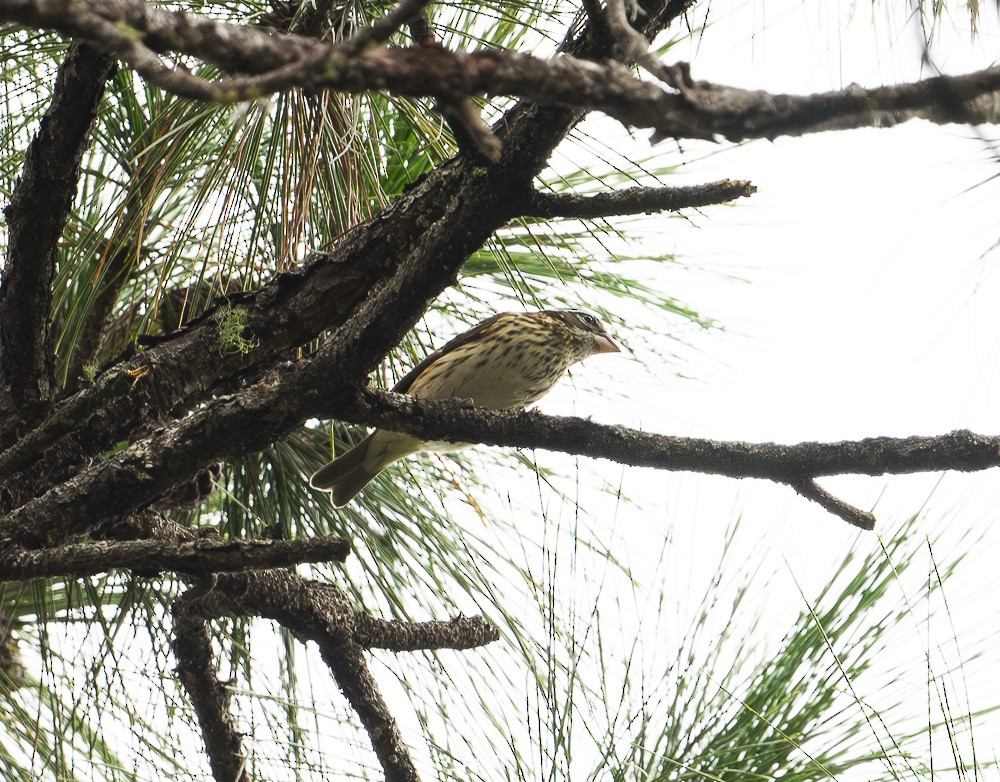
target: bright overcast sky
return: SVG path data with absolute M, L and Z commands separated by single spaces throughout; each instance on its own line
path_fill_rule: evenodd
M 832 133 L 748 144 L 687 165 L 676 180 L 691 183 L 727 178 L 750 179 L 760 191 L 732 208 L 711 207 L 689 224 L 670 218 L 645 217 L 652 256 L 675 250 L 690 269 L 654 272 L 669 294 L 722 322 L 727 330 L 694 337 L 703 356 L 684 368 L 694 379 L 673 378 L 670 368 L 643 367 L 627 355 L 592 359 L 540 406 L 546 411 L 584 414 L 666 433 L 730 439 L 797 441 L 940 433 L 963 427 L 996 435 L 1000 428 L 1000 276 L 991 247 L 1000 240 L 999 182 L 973 187 L 1000 172 L 986 144 L 971 128 L 914 122 L 893 129 Z M 626 509 L 607 497 L 587 510 L 611 517 L 632 565 L 658 554 L 665 530 L 675 541 L 677 561 L 696 560 L 677 584 L 695 595 L 718 559 L 726 529 L 739 514 L 744 546 L 766 541 L 764 570 L 777 569 L 770 596 L 797 611 L 801 606 L 791 575 L 814 594 L 860 533 L 782 487 L 687 475 L 671 476 L 599 462 L 585 467 L 640 502 Z M 715 2 L 704 42 L 671 49 L 666 60 L 690 59 L 694 78 L 751 88 L 802 93 L 892 83 L 926 77 L 917 30 L 890 23 L 881 11 L 861 3 L 852 19 L 846 3 L 748 2 L 734 11 Z M 1000 478 L 993 471 L 976 475 L 925 476 L 827 479 L 820 482 L 853 504 L 875 509 L 881 534 L 888 536 L 910 515 L 924 511 L 928 535 L 945 534 L 934 553 L 943 560 L 958 537 L 970 528 L 986 535 L 945 591 L 964 651 L 1000 629 L 995 607 L 999 531 L 990 530 L 1000 499 Z M 998 41 L 994 8 L 984 6 L 981 35 L 971 44 L 964 17 L 942 30 L 934 64 L 951 73 L 989 66 Z M 969 669 L 976 708 L 1000 703 L 994 655 Z M 925 643 L 917 632 L 899 651 L 901 660 L 915 660 L 914 698 L 926 698 L 920 665 Z M 578 390 L 605 375 L 612 377 L 606 405 Z M 979 725 L 976 741 L 991 752 L 990 731 Z M 634 155 L 645 154 L 645 133 L 632 140 Z M 615 125 L 598 118 L 587 127 L 605 133 Z M 566 464 L 549 455 L 538 454 L 543 464 Z

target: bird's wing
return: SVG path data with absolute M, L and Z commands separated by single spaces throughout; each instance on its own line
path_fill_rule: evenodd
M 397 383 L 392 389 L 393 392 L 406 394 L 418 377 L 432 364 L 443 355 L 450 351 L 475 339 L 491 328 L 496 321 L 509 313 L 498 313 L 486 319 L 467 331 L 456 336 L 439 349 L 428 355 L 403 377 Z

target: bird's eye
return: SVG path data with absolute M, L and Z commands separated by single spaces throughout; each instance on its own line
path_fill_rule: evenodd
M 596 318 L 588 313 L 581 313 L 581 318 L 588 326 L 597 327 L 598 323 Z

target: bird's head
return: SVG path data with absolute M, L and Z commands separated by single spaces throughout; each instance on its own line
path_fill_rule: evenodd
M 600 321 L 592 314 L 577 310 L 550 310 L 545 312 L 566 325 L 576 334 L 587 339 L 592 346 L 587 354 L 620 352 L 621 348 L 609 335 Z

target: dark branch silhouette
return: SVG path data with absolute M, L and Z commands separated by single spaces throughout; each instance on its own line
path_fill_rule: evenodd
M 208 575 L 214 573 L 283 567 L 312 562 L 344 561 L 351 550 L 350 542 L 337 536 L 285 541 L 226 541 L 210 538 L 178 542 L 157 540 L 99 541 L 35 550 L 6 547 L 0 554 L 0 572 L 8 579 L 38 578 L 59 575 L 84 576 L 97 574 L 116 568 L 126 568 L 147 574 L 168 571 L 196 575 Z
M 218 727 L 229 724 L 227 697 L 219 688 L 210 664 L 205 663 L 201 627 L 206 620 L 240 616 L 258 616 L 274 619 L 304 641 L 315 641 L 339 686 L 366 729 L 387 779 L 412 782 L 418 778 L 413 761 L 363 656 L 365 648 L 389 648 L 399 651 L 448 648 L 472 648 L 498 639 L 497 630 L 479 617 L 457 618 L 449 622 L 417 623 L 383 622 L 354 609 L 337 587 L 308 580 L 287 572 L 273 570 L 241 574 L 220 575 L 209 590 L 181 597 L 174 606 L 175 626 L 180 628 L 174 648 L 180 643 L 185 662 L 182 680 L 195 702 L 204 704 L 199 713 L 207 743 L 213 748 L 213 770 L 217 763 L 231 774 L 240 764 L 239 746 L 232 747 L 233 734 Z
M 724 181 L 692 186 L 668 187 L 634 187 L 616 191 L 593 194 L 553 193 L 535 192 L 528 207 L 528 215 L 540 218 L 566 218 L 589 219 L 666 211 L 675 211 L 723 203 L 742 197 L 748 197 L 756 193 L 756 187 L 746 180 Z
M 174 603 L 174 629 L 173 650 L 177 663 L 178 678 L 193 706 L 202 734 L 213 775 L 217 781 L 245 782 L 248 778 L 245 772 L 245 759 L 241 746 L 241 737 L 234 724 L 229 709 L 230 695 L 223 682 L 218 679 L 212 659 L 211 638 L 207 621 L 188 609 L 190 602 L 182 598 Z
M 434 402 L 371 390 L 357 391 L 329 380 L 338 376 L 339 351 L 329 350 L 277 372 L 262 383 L 216 402 L 172 427 L 157 432 L 102 463 L 85 470 L 0 520 L 0 538 L 31 545 L 81 534 L 116 517 L 142 509 L 151 495 L 158 495 L 208 462 L 255 452 L 313 417 L 332 417 L 405 432 L 426 439 L 546 449 L 613 460 L 622 464 L 716 474 L 736 478 L 758 478 L 788 484 L 822 505 L 856 525 L 862 513 L 842 502 L 838 504 L 808 485 L 816 477 L 840 474 L 880 475 L 945 470 L 975 471 L 1000 466 L 1000 439 L 963 431 L 935 437 L 873 438 L 857 441 L 793 444 L 731 442 L 662 435 L 570 417 L 478 409 L 453 402 Z M 68 503 L 79 509 L 73 516 L 64 512 Z
M 637 60 L 669 86 L 641 80 L 619 62 L 599 63 L 571 56 L 545 59 L 517 52 L 494 50 L 463 52 L 428 46 L 405 48 L 372 47 L 405 20 L 418 14 L 423 3 L 402 3 L 382 30 L 326 45 L 295 34 L 275 34 L 245 26 L 206 20 L 146 5 L 142 0 L 75 3 L 68 12 L 42 0 L 0 0 L 0 18 L 79 37 L 121 58 L 149 81 L 182 97 L 224 103 L 244 101 L 294 87 L 352 92 L 387 91 L 406 96 L 437 96 L 451 102 L 458 95 L 505 95 L 543 104 L 603 112 L 632 127 L 653 129 L 655 138 L 693 138 L 743 140 L 868 126 L 881 127 L 921 117 L 935 122 L 993 122 L 1000 116 L 1000 69 L 992 68 L 960 76 L 942 76 L 915 83 L 868 89 L 857 87 L 811 95 L 782 95 L 693 81 L 685 63 L 666 66 L 654 60 L 644 45 L 646 38 L 626 22 L 622 2 L 612 2 L 604 14 L 615 55 L 627 64 Z M 208 81 L 161 59 L 160 53 L 194 55 L 227 72 L 253 73 Z
M 34 421 L 27 408 L 46 404 L 54 392 L 53 355 L 50 324 L 57 245 L 62 234 L 77 187 L 81 161 L 107 80 L 114 65 L 114 59 L 86 44 L 71 45 L 57 75 L 51 102 L 26 153 L 21 176 L 4 211 L 9 230 L 9 243 L 0 291 L 0 446 L 14 428 Z

